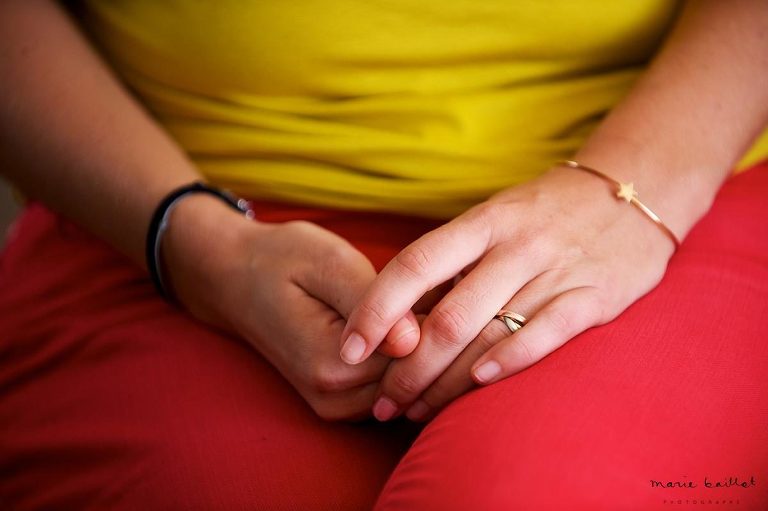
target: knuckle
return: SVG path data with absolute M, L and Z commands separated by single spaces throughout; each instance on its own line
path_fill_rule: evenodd
M 556 261 L 560 253 L 560 243 L 556 236 L 552 236 L 550 232 L 544 230 L 540 232 L 532 231 L 524 231 L 516 241 L 522 250 L 529 253 L 545 262 L 545 264 L 550 265 Z
M 588 257 L 589 253 L 583 245 L 579 243 L 563 243 L 557 247 L 558 254 L 564 265 L 565 264 L 572 264 L 576 262 L 581 261 Z
M 513 345 L 517 356 L 524 367 L 532 365 L 538 361 L 540 357 L 537 356 L 535 351 L 532 348 L 529 341 L 523 338 L 516 339 Z
M 486 201 L 475 206 L 468 210 L 466 215 L 468 219 L 481 225 L 490 225 L 494 223 L 493 219 L 497 218 L 499 206 L 495 203 Z
M 443 348 L 451 351 L 463 348 L 464 343 L 463 339 L 468 323 L 468 310 L 458 302 L 452 301 L 436 307 L 432 312 L 429 327 L 435 337 L 435 343 Z
M 326 247 L 324 256 L 327 264 L 328 263 L 333 266 L 341 266 L 348 263 L 353 259 L 354 253 L 351 251 L 349 246 L 344 243 L 333 243 Z
M 300 234 L 316 233 L 320 229 L 317 225 L 305 220 L 292 220 L 282 224 L 281 228 L 289 232 Z
M 396 255 L 394 260 L 399 271 L 409 276 L 420 276 L 426 274 L 430 266 L 431 258 L 426 251 L 417 244 L 411 244 Z
M 613 319 L 609 313 L 612 304 L 615 300 L 607 293 L 603 292 L 599 289 L 595 289 L 594 292 L 589 293 L 584 299 L 586 305 L 589 310 L 589 316 L 593 318 L 596 322 L 604 322 Z
M 423 390 L 415 377 L 408 372 L 400 370 L 400 371 L 393 372 L 390 380 L 389 393 L 385 390 L 385 394 L 389 395 L 404 402 L 410 401 Z
M 572 330 L 571 323 L 571 319 L 565 311 L 556 307 L 548 311 L 544 318 L 551 330 L 558 335 L 567 335 Z
M 309 372 L 307 384 L 312 390 L 318 393 L 331 393 L 340 391 L 348 388 L 348 381 L 339 371 L 335 371 L 331 368 L 324 365 L 316 365 Z
M 499 232 L 503 231 L 503 228 L 499 231 L 499 218 L 509 217 L 509 211 L 502 211 L 501 209 L 509 206 L 499 203 L 486 201 L 475 206 L 466 212 L 466 218 L 471 224 L 477 228 L 485 230 L 490 234 L 493 239 L 500 237 Z M 494 244 L 492 241 L 488 244 Z M 502 223 L 503 227 L 506 223 Z
M 389 314 L 383 303 L 377 300 L 368 298 L 359 305 L 359 312 L 368 320 L 372 320 L 381 324 L 385 324 L 388 322 Z
M 326 279 L 343 279 L 354 281 L 356 275 L 356 271 L 361 268 L 361 263 L 368 266 L 367 261 L 361 254 L 354 249 L 345 241 L 331 238 L 323 251 L 321 256 L 316 264 L 316 271 L 322 272 Z

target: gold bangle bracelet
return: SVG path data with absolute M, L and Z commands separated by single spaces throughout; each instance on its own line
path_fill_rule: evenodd
M 657 225 L 670 239 L 674 243 L 675 249 L 679 248 L 680 242 L 676 235 L 669 229 L 655 213 L 638 199 L 638 193 L 634 189 L 633 183 L 622 183 L 593 168 L 581 164 L 572 160 L 565 160 L 557 162 L 557 164 L 584 171 L 594 175 L 616 186 L 616 197 L 633 205 Z

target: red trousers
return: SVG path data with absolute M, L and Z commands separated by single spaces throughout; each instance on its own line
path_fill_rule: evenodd
M 662 283 L 610 324 L 589 330 L 531 368 L 511 378 L 459 398 L 423 429 L 401 420 L 390 423 L 328 423 L 318 419 L 286 381 L 246 343 L 216 333 L 158 298 L 145 274 L 101 242 L 36 203 L 28 206 L 15 227 L 0 258 L 0 509 L 57 509 L 351 510 L 375 508 L 379 510 L 537 510 L 768 509 L 768 163 L 732 178 L 722 189 L 710 213 L 695 228 L 672 259 Z M 410 218 L 259 204 L 259 216 L 268 221 L 307 218 L 348 238 L 380 267 L 404 245 L 435 224 Z

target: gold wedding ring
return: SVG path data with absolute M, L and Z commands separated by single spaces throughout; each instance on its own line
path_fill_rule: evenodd
M 526 318 L 520 314 L 505 310 L 500 310 L 493 318 L 503 322 L 509 329 L 513 333 L 514 333 L 525 325 L 527 322 Z

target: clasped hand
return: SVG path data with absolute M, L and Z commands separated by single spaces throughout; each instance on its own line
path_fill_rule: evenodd
M 378 387 L 372 413 L 380 420 L 387 420 L 403 412 L 412 420 L 424 420 L 475 385 L 493 383 L 531 366 L 586 329 L 610 321 L 659 282 L 674 248 L 661 231 L 626 203 L 612 198 L 610 188 L 598 178 L 558 167 L 530 183 L 507 189 L 422 237 L 401 251 L 380 273 L 351 312 L 342 335 L 341 357 L 351 365 L 366 361 L 393 327 L 426 292 L 459 276 L 458 282 L 432 309 L 420 324 L 420 339 L 412 354 L 389 363 Z M 512 311 L 529 319 L 525 326 L 513 334 L 503 322 L 492 320 L 499 310 Z
M 605 182 L 586 174 L 558 168 L 530 182 L 503 191 L 407 246 L 377 275 L 367 258 L 339 236 L 306 221 L 275 224 L 245 221 L 223 205 L 212 204 L 204 215 L 191 205 L 177 214 L 199 215 L 177 223 L 168 232 L 166 259 L 177 296 L 193 315 L 245 338 L 272 363 L 321 417 L 328 419 L 354 419 L 374 415 L 383 421 L 402 413 L 415 420 L 428 419 L 449 402 L 476 386 L 499 381 L 541 360 L 583 330 L 611 320 L 660 281 L 674 246 L 653 224 L 626 204 L 613 199 Z M 514 334 L 493 316 L 502 308 L 527 317 L 527 324 Z M 233 229 L 220 229 L 226 221 Z

